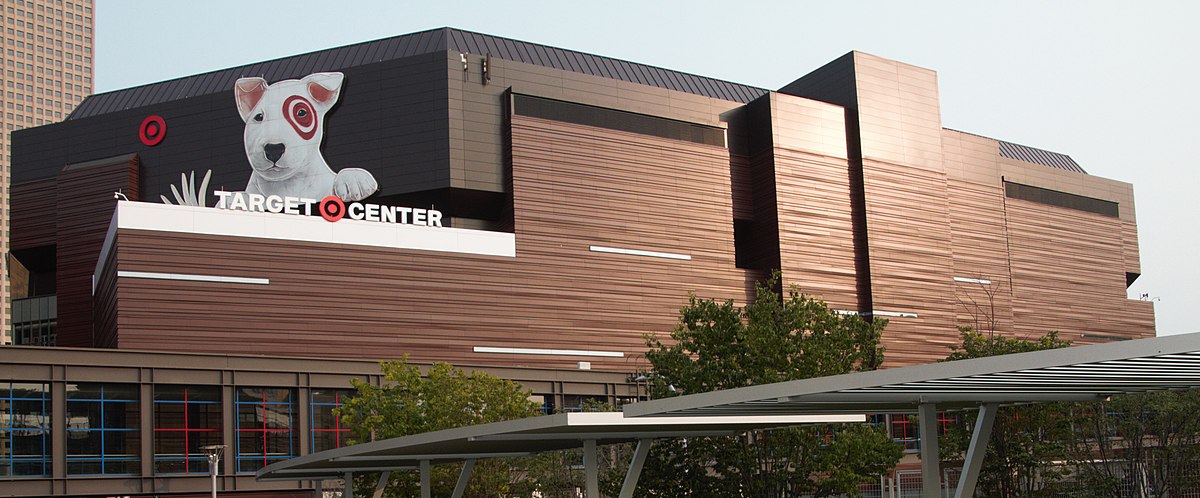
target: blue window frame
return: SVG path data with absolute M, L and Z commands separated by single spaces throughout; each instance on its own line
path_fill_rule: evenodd
M 0 477 L 40 477 L 48 475 L 50 467 L 49 430 L 50 399 L 46 383 L 25 383 L 5 382 L 0 384 L 0 458 Z
M 66 408 L 66 441 L 67 453 L 66 470 L 69 475 L 135 475 L 140 473 L 139 386 L 123 384 L 80 383 L 67 385 Z
M 297 455 L 298 447 L 298 432 L 294 427 L 297 410 L 295 393 L 293 389 L 260 388 L 247 388 L 237 389 L 237 471 L 241 473 L 252 473 L 274 462 L 289 459 Z

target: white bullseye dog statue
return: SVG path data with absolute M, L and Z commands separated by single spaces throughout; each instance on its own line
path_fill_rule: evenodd
M 345 168 L 336 173 L 327 164 L 321 153 L 325 114 L 337 103 L 344 77 L 340 72 L 311 74 L 299 80 L 286 80 L 269 84 L 262 78 L 241 78 L 235 82 L 235 96 L 238 110 L 245 124 L 244 145 L 247 157 L 253 170 L 245 191 L 252 194 L 287 196 L 321 199 L 332 194 L 346 201 L 362 200 L 378 191 L 378 185 L 371 172 L 358 168 Z

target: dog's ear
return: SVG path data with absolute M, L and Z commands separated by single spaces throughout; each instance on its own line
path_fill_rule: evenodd
M 328 72 L 324 73 L 314 73 L 307 76 L 301 80 L 306 86 L 308 92 L 316 104 L 323 111 L 327 110 L 333 106 L 337 101 L 344 78 L 343 73 L 337 72 Z
M 243 121 L 248 121 L 251 112 L 257 105 L 265 93 L 268 85 L 263 78 L 253 77 L 251 78 L 241 78 L 236 81 L 235 86 L 235 93 L 238 109 Z

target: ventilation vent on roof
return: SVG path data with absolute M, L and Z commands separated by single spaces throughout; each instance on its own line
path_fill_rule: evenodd
M 1004 141 L 999 141 L 999 154 L 1003 157 L 1047 166 L 1069 171 L 1087 174 L 1085 170 L 1068 155 L 1057 153 Z

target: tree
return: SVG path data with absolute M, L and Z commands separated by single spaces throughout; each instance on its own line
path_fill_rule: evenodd
M 577 498 L 580 491 L 585 488 L 585 472 L 583 466 L 583 450 L 579 448 L 544 452 L 527 460 L 526 475 L 530 483 L 542 498 Z M 631 443 L 607 444 L 597 449 L 600 491 L 606 496 L 618 496 L 635 447 Z M 612 412 L 620 410 L 609 403 L 586 399 L 581 403 L 580 410 L 584 412 Z
M 446 363 L 435 363 L 424 377 L 417 367 L 408 363 L 406 359 L 380 363 L 384 382 L 380 387 L 357 379 L 351 381 L 358 394 L 333 411 L 351 431 L 351 444 L 366 442 L 452 428 L 521 418 L 539 414 L 539 405 L 529 399 L 529 392 L 516 382 L 501 379 L 479 372 L 467 373 Z M 521 476 L 513 471 L 513 462 L 501 459 L 477 461 L 466 496 L 481 497 L 507 496 L 514 493 L 531 491 Z M 448 496 L 456 482 L 461 465 L 439 465 L 432 468 L 431 482 L 435 494 Z M 413 472 L 392 472 L 387 490 L 388 496 L 417 496 L 419 488 L 418 480 Z M 356 492 L 368 497 L 378 480 L 375 476 L 361 475 L 355 482 Z
M 680 321 L 667 343 L 650 336 L 647 341 L 653 397 L 665 397 L 875 369 L 883 362 L 883 348 L 878 345 L 886 320 L 866 321 L 858 316 L 836 314 L 822 301 L 801 294 L 795 285 L 783 296 L 778 292 L 779 272 L 755 286 L 755 300 L 743 308 L 730 301 L 721 302 L 692 295 L 680 312 Z M 898 462 L 903 452 L 880 428 L 850 424 L 751 432 L 743 437 L 705 437 L 657 443 L 639 485 L 642 496 L 735 496 L 772 497 L 804 493 L 815 497 L 857 493 L 857 486 L 884 473 Z
M 1072 445 L 1072 461 L 1077 466 L 1080 489 L 1076 490 L 1077 495 L 1117 498 L 1127 496 L 1132 488 L 1142 490 L 1142 496 L 1160 498 L 1194 492 L 1200 482 L 1200 423 L 1200 391 L 1191 390 L 1182 392 L 1153 392 L 1115 396 L 1111 402 L 1082 403 L 1077 405 Z
M 1068 469 L 1053 463 L 1065 460 L 1069 454 L 1069 440 L 1071 429 L 1070 403 L 1044 403 L 1035 405 L 1001 408 L 996 417 L 977 485 L 977 493 L 986 496 L 1012 497 L 1017 496 L 1053 496 L 1056 486 Z M 1035 340 L 1026 340 L 990 334 L 986 335 L 965 327 L 960 329 L 962 342 L 942 361 L 949 361 L 1059 348 L 1070 346 L 1070 341 L 1059 339 L 1055 331 Z M 939 442 L 940 456 L 943 461 L 960 459 L 968 447 L 977 413 L 964 413 L 964 423 L 954 427 Z

